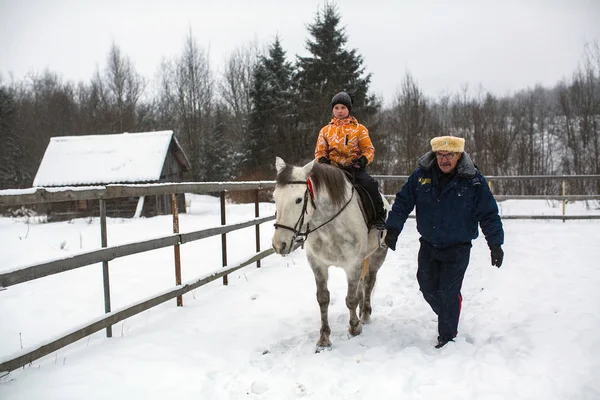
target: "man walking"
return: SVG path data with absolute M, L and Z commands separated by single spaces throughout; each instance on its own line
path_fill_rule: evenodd
M 387 231 L 385 242 L 390 249 L 395 250 L 397 239 L 409 215 L 416 206 L 417 231 L 421 234 L 418 261 L 417 280 L 424 297 L 438 317 L 438 341 L 435 347 L 440 348 L 456 337 L 462 302 L 461 287 L 470 256 L 471 241 L 478 236 L 478 223 L 481 228 L 491 252 L 491 264 L 498 267 L 502 266 L 504 233 L 496 202 L 483 175 L 479 172 L 464 149 L 465 139 L 456 137 L 444 136 L 431 139 L 432 149 L 420 158 L 418 166 L 397 194 L 386 223 Z

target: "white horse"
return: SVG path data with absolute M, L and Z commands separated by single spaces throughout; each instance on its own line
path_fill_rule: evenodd
M 368 323 L 371 315 L 371 295 L 375 284 L 377 272 L 384 261 L 388 247 L 380 247 L 379 231 L 375 229 L 368 230 L 362 211 L 358 194 L 341 169 L 330 165 L 311 162 L 302 167 L 296 167 L 285 163 L 281 158 L 276 157 L 277 183 L 274 193 L 276 208 L 276 228 L 272 243 L 275 252 L 282 255 L 290 254 L 296 242 L 303 239 L 308 260 L 315 277 L 317 290 L 317 300 L 320 307 L 321 321 L 320 337 L 317 343 L 317 352 L 331 348 L 328 308 L 330 300 L 330 294 L 327 286 L 329 265 L 343 268 L 347 277 L 347 289 L 346 304 L 349 310 L 349 333 L 354 336 L 361 333 L 363 323 Z M 389 211 L 390 206 L 384 197 L 384 207 Z M 356 310 L 360 304 L 360 321 Z

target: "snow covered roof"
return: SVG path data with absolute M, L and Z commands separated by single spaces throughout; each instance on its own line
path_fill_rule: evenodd
M 65 136 L 51 138 L 33 183 L 33 187 L 40 186 L 89 185 L 98 184 L 146 182 L 158 181 L 170 146 L 173 141 L 176 157 L 182 165 L 184 170 L 189 170 L 189 163 L 171 130 L 165 131 L 100 135 Z

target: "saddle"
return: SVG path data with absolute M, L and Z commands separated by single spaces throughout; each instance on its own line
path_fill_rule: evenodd
M 359 203 L 365 223 L 370 230 L 376 216 L 376 211 L 375 204 L 373 200 L 367 190 L 362 186 L 355 182 L 353 174 L 343 169 L 342 170 L 346 176 L 346 178 L 353 186 L 360 199 Z

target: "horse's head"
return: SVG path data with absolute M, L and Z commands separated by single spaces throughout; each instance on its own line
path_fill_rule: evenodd
M 290 253 L 296 241 L 302 239 L 303 231 L 310 220 L 315 209 L 313 196 L 312 183 L 309 178 L 309 174 L 313 168 L 314 161 L 310 162 L 303 167 L 296 167 L 286 164 L 283 159 L 276 157 L 277 184 L 273 194 L 276 206 L 276 221 L 275 225 L 276 229 L 273 238 L 272 244 L 276 253 L 284 255 Z

